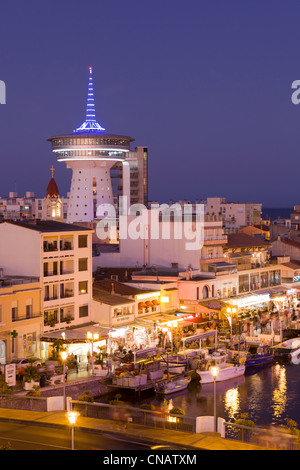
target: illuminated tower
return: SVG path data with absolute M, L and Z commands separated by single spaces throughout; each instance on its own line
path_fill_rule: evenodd
M 104 129 L 96 119 L 93 84 L 92 66 L 89 70 L 89 77 L 86 118 L 82 125 L 72 132 L 74 134 L 53 137 L 47 140 L 52 143 L 52 151 L 56 153 L 57 161 L 66 163 L 67 167 L 73 170 L 69 199 L 67 223 L 82 222 L 91 222 L 96 219 L 97 207 L 103 204 L 113 204 L 113 195 L 110 172 L 111 168 L 118 162 L 122 163 L 123 171 L 123 195 L 130 199 L 130 173 L 129 164 L 125 160 L 130 151 L 130 143 L 135 140 L 126 136 L 107 134 Z

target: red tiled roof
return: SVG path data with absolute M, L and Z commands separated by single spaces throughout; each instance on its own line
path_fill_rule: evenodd
M 109 279 L 105 280 L 102 280 L 94 281 L 93 285 L 95 289 L 100 289 L 111 293 L 113 291 L 114 294 L 124 296 L 133 296 L 145 293 L 147 293 L 151 292 L 151 289 L 149 290 L 144 289 L 144 290 L 131 286 L 122 283 L 115 280 Z
M 254 237 L 244 233 L 232 233 L 234 234 L 229 234 L 227 235 L 228 239 L 228 241 L 226 245 L 225 244 L 225 248 L 243 248 L 250 247 L 248 248 L 255 247 L 267 247 L 271 244 L 269 242 L 264 240 L 257 237 Z
M 283 237 L 283 238 L 280 239 L 281 242 L 287 245 L 293 246 L 297 248 L 300 248 L 300 240 L 292 239 Z

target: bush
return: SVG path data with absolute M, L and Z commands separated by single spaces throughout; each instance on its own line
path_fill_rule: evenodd
M 4 377 L 1 373 L 0 378 L 0 394 L 12 394 L 13 392 L 11 388 L 9 387 L 5 381 Z
M 185 411 L 182 409 L 178 407 L 176 407 L 172 408 L 169 412 L 171 414 L 183 415 L 183 416 L 185 415 Z
M 25 382 L 29 382 L 33 381 L 35 382 L 39 382 L 41 376 L 40 375 L 37 371 L 37 368 L 31 365 L 31 366 L 26 367 L 25 372 Z
M 15 449 L 11 446 L 10 442 L 6 442 L 8 443 L 2 445 L 0 448 L 0 450 L 13 450 Z
M 244 426 L 249 427 L 255 427 L 255 423 L 251 420 L 248 419 L 248 413 L 245 413 L 241 414 L 240 418 L 235 421 L 235 424 Z
M 297 429 L 298 423 L 291 419 L 287 418 L 284 420 L 286 421 L 286 425 L 281 425 L 281 428 L 289 433 L 289 434 L 297 436 L 300 436 L 300 432 L 298 428 Z
M 90 392 L 89 391 L 85 391 L 84 390 L 83 395 L 82 395 L 78 397 L 78 401 L 91 402 L 91 403 L 94 402 L 94 397 L 89 395 Z
M 153 411 L 155 410 L 155 406 L 151 404 L 144 404 L 139 408 L 146 410 Z
M 33 390 L 28 391 L 26 395 L 26 396 L 33 397 L 39 397 L 41 396 L 40 387 L 40 386 L 33 385 Z

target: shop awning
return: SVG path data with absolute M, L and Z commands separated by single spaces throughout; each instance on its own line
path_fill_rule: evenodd
M 217 335 L 217 330 L 208 330 L 206 332 L 194 335 L 192 336 L 184 337 L 180 340 L 185 344 L 187 342 L 191 341 L 200 340 L 208 337 Z
M 225 302 L 218 300 L 207 300 L 209 301 L 204 301 L 198 302 L 198 305 L 202 307 L 204 307 L 210 311 L 221 311 L 221 309 L 227 306 Z
M 180 319 L 179 317 L 174 314 L 166 314 L 160 313 L 154 314 L 156 313 L 150 313 L 152 314 L 142 316 L 138 318 L 135 319 L 135 323 L 136 323 L 143 326 L 149 327 L 150 325 L 152 328 L 155 322 L 159 327 L 159 325 L 164 326 L 162 325 L 169 323 L 167 322 L 179 321 Z
M 87 332 L 95 333 L 99 333 L 99 341 L 103 340 L 108 338 L 108 333 L 113 330 L 110 328 L 101 327 L 96 324 L 91 324 L 82 327 L 72 328 L 73 327 L 53 331 L 45 333 L 41 336 L 40 341 L 45 342 L 54 342 L 57 340 L 62 340 L 65 344 L 78 343 L 83 343 L 87 341 Z
M 288 289 L 282 286 L 273 286 L 275 287 L 264 288 L 266 289 L 261 289 L 251 292 L 255 295 L 263 295 L 268 294 L 271 296 L 286 295 Z

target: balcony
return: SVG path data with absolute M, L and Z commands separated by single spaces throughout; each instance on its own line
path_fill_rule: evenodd
M 33 313 L 21 315 L 18 315 L 18 314 L 12 317 L 12 322 L 17 322 L 29 320 L 34 319 L 40 318 L 44 315 L 40 312 L 36 313 Z
M 74 290 L 72 289 L 65 289 L 65 291 L 61 293 L 61 294 L 60 298 L 62 299 L 74 297 Z
M 220 236 L 208 237 L 204 237 L 203 243 L 204 247 L 206 245 L 223 245 L 227 243 L 228 239 L 226 235 L 221 235 L 223 236 L 218 235 Z
M 44 252 L 49 252 L 58 251 L 58 248 L 57 243 L 52 243 L 44 241 L 44 243 L 43 248 Z

